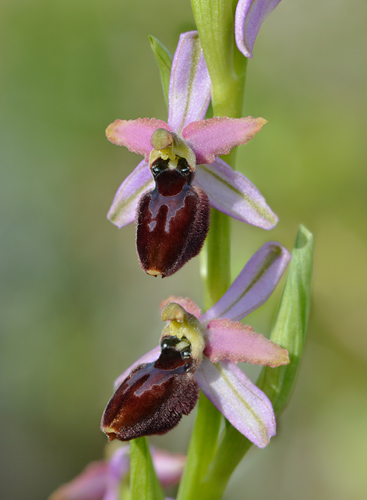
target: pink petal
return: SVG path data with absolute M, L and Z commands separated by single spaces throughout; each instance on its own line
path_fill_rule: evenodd
M 171 487 L 179 483 L 186 461 L 186 456 L 181 454 L 173 453 L 151 447 L 151 454 L 154 467 L 160 484 L 164 487 Z M 120 484 L 130 469 L 129 445 L 125 445 L 117 449 L 112 456 L 109 462 L 108 469 L 107 490 L 102 500 L 116 500 L 119 498 Z
M 107 489 L 105 495 L 103 496 L 103 500 L 118 500 L 119 497 L 120 485 L 121 482 L 129 471 L 130 467 L 129 446 L 126 445 L 119 448 L 115 451 L 110 459 L 108 467 Z
M 178 297 L 174 296 L 171 296 L 164 300 L 160 303 L 160 307 L 161 311 L 165 306 L 166 304 L 174 302 L 182 306 L 185 310 L 191 314 L 192 314 L 198 318 L 200 318 L 201 314 L 201 311 L 199 307 L 189 298 Z
M 100 500 L 103 496 L 106 490 L 107 484 L 107 476 L 108 466 L 106 461 L 103 460 L 91 463 L 77 476 L 71 481 L 60 486 L 49 498 L 49 500 Z
M 179 483 L 185 464 L 186 460 L 186 456 L 181 454 L 173 453 L 163 450 L 151 447 L 151 453 L 153 462 L 157 477 L 160 483 L 164 488 L 173 486 Z
M 227 291 L 219 300 L 215 305 L 202 315 L 201 322 L 206 322 L 220 317 L 229 319 L 233 321 L 238 321 L 260 306 L 267 300 L 274 290 L 287 266 L 290 259 L 290 255 L 288 251 L 278 243 L 274 242 L 270 242 L 261 247 L 247 263 L 239 275 Z
M 161 350 L 160 346 L 158 346 L 153 349 L 147 353 L 145 354 L 134 363 L 117 378 L 114 383 L 114 389 L 116 390 L 120 385 L 128 376 L 135 368 L 145 363 L 148 363 L 156 360 L 159 358 Z
M 268 444 L 270 439 L 276 433 L 276 425 L 275 418 L 272 406 L 266 395 L 255 385 L 250 380 L 235 364 L 229 361 L 213 364 L 205 357 L 195 375 L 198 383 L 201 389 L 223 415 L 228 419 L 231 424 L 257 446 L 263 448 Z
M 250 117 L 237 119 L 224 117 L 220 118 L 216 117 L 211 119 L 196 121 L 186 126 L 183 130 L 182 135 L 189 145 L 195 152 L 197 164 L 209 164 L 213 162 L 216 156 L 229 153 L 233 147 L 247 143 L 256 133 L 260 131 L 266 120 L 262 118 L 256 118 Z
M 238 322 L 233 322 L 227 319 L 211 320 L 208 325 L 208 338 L 204 353 L 213 363 L 223 360 L 229 360 L 235 362 L 246 362 L 274 367 L 289 363 L 289 358 L 287 350 L 274 343 L 260 334 L 256 333 L 252 327 Z
M 153 189 L 154 187 L 154 181 L 148 164 L 144 159 L 123 182 L 117 191 L 107 216 L 110 221 L 120 228 L 129 224 L 135 221 L 138 205 L 141 198 L 144 193 Z
M 252 58 L 253 56 L 253 46 L 257 35 L 264 20 L 278 4 L 281 0 L 239 0 L 236 8 L 235 19 L 235 38 L 238 49 L 243 53 L 245 57 Z
M 194 183 L 205 190 L 209 198 L 210 204 L 215 208 L 230 216 L 247 223 L 266 229 L 272 229 L 276 224 L 278 219 L 267 204 L 265 199 L 255 186 L 242 174 L 233 170 L 229 165 L 218 157 L 214 162 L 209 165 L 201 165 L 197 166 Z
M 191 122 L 204 118 L 210 101 L 211 85 L 209 74 L 206 65 L 199 37 L 196 31 L 181 34 L 174 58 L 171 71 L 169 94 L 169 112 L 168 123 L 176 133 L 181 134 L 182 129 Z
M 153 118 L 137 118 L 139 119 L 126 121 L 117 119 L 106 128 L 106 135 L 109 141 L 117 145 L 127 147 L 132 152 L 145 156 L 145 160 L 149 160 L 149 155 L 153 148 L 150 143 L 150 141 L 152 134 L 156 129 L 161 128 L 168 130 L 171 130 L 167 124 L 161 120 Z

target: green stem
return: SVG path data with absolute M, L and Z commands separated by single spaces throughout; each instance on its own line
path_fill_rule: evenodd
M 223 430 L 217 450 L 212 462 L 209 467 L 206 475 L 201 482 L 197 491 L 197 497 L 201 500 L 220 500 L 222 497 L 229 480 L 232 474 L 244 456 L 251 447 L 252 443 L 236 429 L 232 425 L 228 423 Z
M 231 282 L 230 253 L 230 242 L 231 220 L 227 215 L 214 209 L 211 209 L 210 224 L 210 229 L 204 247 L 201 265 L 201 274 L 205 287 L 205 295 L 204 304 L 206 310 L 216 303 L 229 287 Z M 234 149 L 227 155 L 222 157 L 229 165 L 234 166 L 236 155 L 236 149 Z
M 212 84 L 213 116 L 241 117 L 242 113 L 247 60 L 239 53 L 234 42 L 233 26 L 234 28 L 233 9 L 236 3 L 232 5 L 225 1 L 213 2 L 209 0 L 192 0 L 192 6 Z M 201 394 L 193 432 L 189 448 L 186 469 L 180 484 L 177 500 L 183 500 L 221 498 L 223 491 L 216 490 L 215 480 L 211 486 L 207 481 L 208 474 L 213 478 L 213 464 L 217 464 L 219 432 L 222 419 L 222 415 L 203 394 Z M 209 233 L 203 251 L 201 274 L 205 287 L 205 309 L 211 307 L 225 292 L 231 283 L 230 270 L 230 218 L 224 214 L 212 208 Z M 220 451 L 228 456 L 228 467 L 236 461 L 243 449 L 242 443 L 245 438 L 229 425 L 226 425 L 222 433 L 235 432 L 240 436 L 233 447 L 228 446 L 225 440 L 225 448 Z M 236 150 L 232 150 L 224 159 L 234 168 Z M 228 471 L 223 470 L 223 461 L 216 471 L 220 476 L 223 472 L 227 478 Z M 220 483 L 226 485 L 224 478 Z M 232 452 L 237 456 L 233 459 Z
M 205 259 L 205 270 L 202 270 L 202 274 L 205 284 L 205 308 L 207 309 L 217 301 L 224 293 L 228 289 L 230 282 L 230 261 L 228 257 L 230 254 L 230 219 L 222 213 L 214 209 L 211 209 L 210 230 L 204 247 Z
M 199 498 L 196 493 L 202 484 L 202 478 L 204 478 L 213 459 L 216 449 L 218 436 L 222 418 L 220 413 L 205 396 L 202 392 L 200 396 L 197 412 L 194 429 L 192 434 L 187 458 L 187 462 L 183 476 L 180 483 L 177 500 L 190 499 L 195 499 Z
M 231 425 L 224 426 L 223 435 L 212 462 L 209 467 L 206 474 L 200 482 L 196 491 L 197 498 L 201 500 L 220 500 L 222 497 L 229 480 L 236 467 L 253 444 Z

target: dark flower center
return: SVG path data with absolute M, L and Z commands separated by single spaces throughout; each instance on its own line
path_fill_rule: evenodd
M 185 185 L 189 186 L 193 179 L 193 174 L 185 158 L 177 157 L 177 166 L 172 166 L 172 160 L 159 158 L 152 164 L 152 172 L 158 192 L 163 196 L 175 196 L 180 193 Z

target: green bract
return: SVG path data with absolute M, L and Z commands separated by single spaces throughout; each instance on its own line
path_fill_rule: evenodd
M 279 414 L 285 407 L 289 399 L 294 382 L 304 344 L 308 321 L 311 298 L 311 284 L 313 261 L 313 236 L 302 224 L 298 231 L 286 283 L 275 323 L 270 337 L 272 341 L 278 343 L 288 350 L 290 361 L 289 365 L 270 370 L 266 367 L 262 370 L 257 384 L 268 396 L 272 402 L 275 413 Z
M 161 80 L 163 88 L 164 96 L 168 107 L 168 99 L 170 76 L 173 57 L 172 53 L 154 36 L 149 36 L 149 38 L 152 50 L 157 62 L 160 72 Z

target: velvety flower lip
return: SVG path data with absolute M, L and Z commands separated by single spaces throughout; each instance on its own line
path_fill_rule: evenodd
M 242 52 L 245 57 L 252 58 L 253 56 L 253 47 L 258 33 L 263 22 L 268 15 L 273 11 L 280 1 L 281 0 L 239 0 L 236 8 L 235 19 L 235 38 L 238 49 Z
M 274 367 L 289 363 L 289 359 L 287 351 L 254 331 L 252 327 L 244 325 L 238 321 L 264 303 L 274 290 L 288 264 L 290 257 L 289 252 L 278 243 L 270 242 L 259 249 L 246 265 L 238 277 L 219 301 L 202 315 L 199 308 L 191 299 L 179 297 L 170 297 L 161 303 L 162 319 L 168 322 L 162 333 L 162 342 L 166 339 L 181 339 L 185 346 L 190 345 L 190 359 L 196 360 L 196 364 L 192 372 L 200 389 L 238 430 L 259 447 L 265 447 L 276 431 L 275 416 L 269 399 L 237 366 L 237 362 L 247 362 Z M 115 383 L 116 390 L 128 381 L 132 373 L 147 370 L 150 363 L 156 362 L 162 355 L 162 347 L 157 347 L 145 355 L 119 376 Z
M 49 498 L 49 500 L 119 500 L 120 496 L 120 485 L 130 470 L 129 445 L 125 445 L 118 448 L 112 455 L 109 460 L 102 460 L 90 463 L 82 472 L 71 481 L 60 486 Z M 186 459 L 185 455 L 170 452 L 156 448 L 151 447 L 151 454 L 153 463 L 159 482 L 164 488 L 176 485 L 179 481 L 183 472 Z
M 144 156 L 143 160 L 121 185 L 116 194 L 108 214 L 109 219 L 120 228 L 136 220 L 137 209 L 143 194 L 153 189 L 154 183 L 151 170 L 152 166 L 152 159 L 177 155 L 187 158 L 191 155 L 196 159 L 196 165 L 189 164 L 195 174 L 192 184 L 202 189 L 207 195 L 212 206 L 232 217 L 247 223 L 269 230 L 276 225 L 278 219 L 266 203 L 265 199 L 253 184 L 241 172 L 236 172 L 222 160 L 218 156 L 229 152 L 233 147 L 248 142 L 262 127 L 267 122 L 262 118 L 250 117 L 235 119 L 225 117 L 221 118 L 204 119 L 210 100 L 211 84 L 197 32 L 189 32 L 181 35 L 173 61 L 170 81 L 168 122 L 151 118 L 139 118 L 135 120 L 116 120 L 107 127 L 106 136 L 114 144 L 127 147 L 131 151 Z M 152 148 L 151 140 L 153 133 L 160 129 L 167 131 L 180 142 L 179 149 L 156 150 Z

